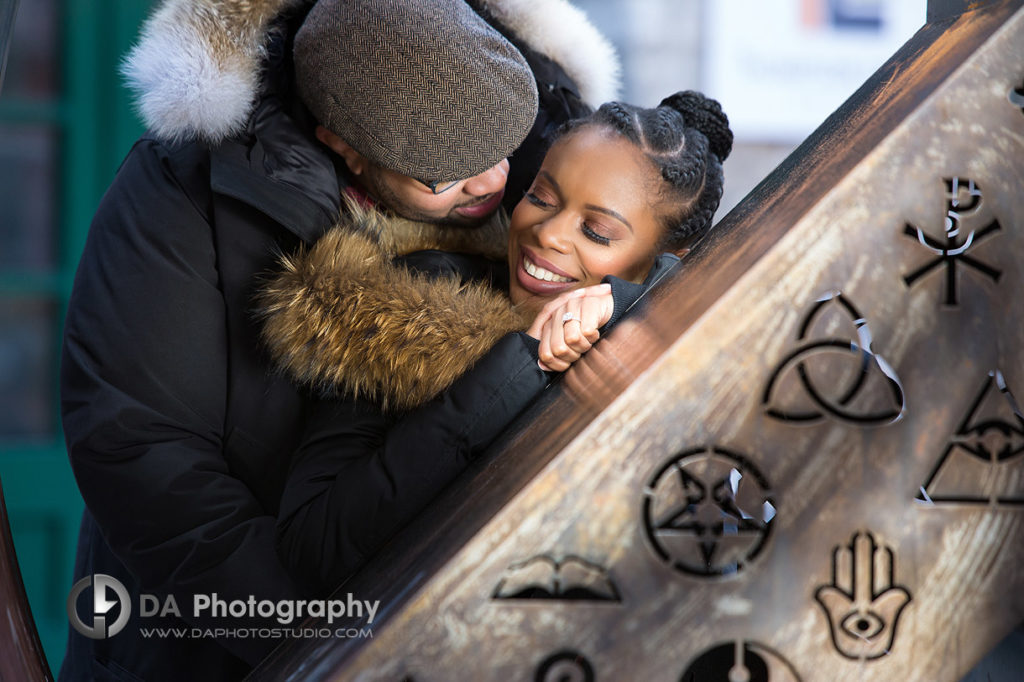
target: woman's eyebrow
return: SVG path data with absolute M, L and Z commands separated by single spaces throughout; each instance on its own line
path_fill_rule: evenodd
M 560 187 L 553 177 L 548 171 L 544 170 L 539 170 L 537 176 L 538 178 L 543 177 L 551 184 L 553 189 L 557 194 L 561 195 L 561 191 Z
M 631 233 L 634 232 L 632 225 L 620 214 L 614 210 L 590 204 L 586 204 L 585 208 L 610 216 L 624 224 L 629 229 Z

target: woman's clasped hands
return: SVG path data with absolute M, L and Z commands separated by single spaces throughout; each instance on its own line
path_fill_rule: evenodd
M 614 305 L 610 284 L 602 283 L 565 292 L 545 304 L 526 333 L 539 341 L 539 366 L 546 371 L 563 372 L 591 348 L 600 336 L 599 330 L 611 317 Z

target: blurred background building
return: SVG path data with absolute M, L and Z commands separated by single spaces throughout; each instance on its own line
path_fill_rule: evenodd
M 67 622 L 65 611 L 82 502 L 68 466 L 59 421 L 58 366 L 63 312 L 93 211 L 122 159 L 141 130 L 116 68 L 154 2 L 139 0 L 19 0 L 0 103 L 0 472 L 23 576 L 50 665 L 56 671 L 62 658 Z M 677 90 L 698 89 L 720 100 L 732 121 L 737 143 L 726 165 L 726 191 L 719 217 L 737 203 L 925 22 L 926 0 L 574 0 L 617 47 L 623 63 L 622 100 L 649 106 Z M 0 0 L 1 11 L 13 0 Z

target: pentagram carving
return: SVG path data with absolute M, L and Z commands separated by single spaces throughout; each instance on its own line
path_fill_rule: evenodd
M 831 583 L 817 588 L 815 598 L 824 611 L 828 620 L 832 642 L 842 656 L 856 660 L 875 660 L 889 653 L 892 648 L 900 615 L 911 599 L 911 594 L 905 587 L 895 584 L 894 554 L 891 548 L 878 545 L 872 532 L 854 532 L 849 545 L 833 547 Z
M 593 667 L 587 659 L 577 652 L 568 650 L 562 650 L 549 656 L 538 666 L 535 676 L 535 682 L 593 682 L 595 678 Z
M 776 511 L 768 482 L 757 468 L 743 456 L 719 447 L 702 447 L 686 451 L 667 461 L 653 476 L 644 492 L 643 519 L 647 536 L 656 555 L 677 570 L 694 576 L 709 577 L 726 575 L 740 571 L 761 552 L 769 536 Z
M 799 682 L 799 677 L 791 664 L 784 659 L 780 654 L 761 644 L 749 641 L 738 640 L 717 645 L 703 652 L 691 662 L 680 678 L 680 682 L 734 682 L 741 680 L 748 682 Z
M 980 504 L 1024 506 L 1024 417 L 1001 372 L 997 370 L 989 373 L 967 414 L 923 485 L 919 489 L 918 500 L 927 504 Z
M 954 177 L 944 179 L 946 187 L 946 212 L 944 237 L 936 239 L 927 234 L 921 229 L 909 224 L 904 226 L 904 234 L 914 239 L 936 257 L 912 272 L 903 276 L 904 281 L 908 287 L 912 286 L 921 278 L 940 266 L 945 266 L 945 294 L 944 303 L 949 306 L 957 306 L 959 297 L 957 271 L 958 263 L 981 274 L 997 283 L 1002 274 L 1000 270 L 969 255 L 968 251 L 1001 229 L 998 221 L 994 219 L 979 229 L 964 230 L 961 222 L 973 220 L 982 205 L 982 193 L 980 187 L 970 179 Z
M 510 566 L 504 573 L 494 591 L 492 598 L 505 600 L 534 599 L 576 601 L 598 601 L 617 602 L 621 601 L 619 593 L 607 570 L 596 564 L 575 556 L 567 556 L 559 562 L 547 555 L 541 555 Z
M 849 300 L 839 292 L 831 292 L 818 299 L 805 316 L 797 334 L 797 345 L 778 365 L 768 381 L 762 399 L 768 416 L 789 422 L 811 424 L 828 417 L 863 425 L 888 425 L 900 419 L 905 411 L 905 394 L 898 376 L 883 358 L 873 351 L 871 334 L 866 321 Z

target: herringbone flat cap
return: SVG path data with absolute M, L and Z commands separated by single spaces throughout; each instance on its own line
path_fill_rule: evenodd
M 319 122 L 370 160 L 387 169 L 427 181 L 459 180 L 481 173 L 505 158 L 520 144 L 532 126 L 538 109 L 535 79 L 520 52 L 461 0 L 319 0 L 309 13 L 296 36 L 294 50 L 296 78 L 301 98 Z

